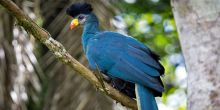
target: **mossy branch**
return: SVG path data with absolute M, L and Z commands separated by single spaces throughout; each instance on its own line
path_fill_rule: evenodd
M 137 110 L 137 106 L 136 101 L 121 93 L 117 90 L 115 89 L 105 82 L 104 84 L 107 91 L 107 92 L 103 90 L 103 86 L 92 72 L 81 64 L 68 53 L 62 44 L 52 38 L 49 33 L 44 29 L 40 27 L 34 22 L 26 15 L 24 13 L 19 7 L 10 0 L 0 0 L 0 4 L 4 7 L 17 19 L 18 23 L 18 25 L 22 26 L 29 34 L 31 34 L 42 43 L 48 47 L 48 48 L 56 57 L 57 58 L 65 64 L 68 65 L 74 70 L 89 81 L 92 84 L 102 92 L 107 95 L 111 97 L 113 99 L 134 110 Z

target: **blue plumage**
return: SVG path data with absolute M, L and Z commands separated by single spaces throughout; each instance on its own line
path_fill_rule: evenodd
M 99 66 L 100 70 L 107 71 L 107 74 L 116 77 L 135 83 L 136 82 L 140 83 L 148 87 L 149 86 L 150 88 L 154 88 L 161 92 L 163 91 L 163 87 L 161 86 L 160 82 L 157 78 L 153 78 L 160 75 L 159 71 L 156 69 L 160 69 L 160 65 L 154 60 L 145 52 L 141 50 L 130 45 L 128 44 L 130 43 L 137 42 L 139 41 L 132 39 L 134 38 L 124 36 L 120 34 L 112 32 L 101 32 L 96 34 L 88 40 L 87 45 L 86 54 L 92 68 L 95 69 L 95 63 Z M 142 59 L 147 59 L 152 60 L 152 63 L 150 62 L 139 60 L 138 57 L 145 57 Z M 136 56 L 134 55 L 138 56 L 137 58 L 132 56 Z M 146 56 L 141 56 L 144 55 Z
M 154 97 L 152 94 L 152 92 L 148 89 L 142 85 L 138 84 L 135 84 L 135 88 L 137 99 L 138 106 L 139 110 L 158 110 L 158 109 L 155 98 Z
M 154 96 L 160 96 L 164 90 L 162 82 L 160 78 L 161 75 L 164 74 L 164 70 L 163 66 L 159 62 L 159 57 L 150 50 L 150 49 L 140 42 L 131 37 L 125 36 L 121 34 L 113 32 L 105 31 L 100 31 L 98 27 L 98 20 L 93 13 L 86 14 L 86 19 L 83 33 L 82 38 L 82 42 L 84 51 L 89 62 L 90 67 L 95 70 L 98 67 L 104 73 L 114 79 L 114 78 L 119 79 L 130 82 L 129 87 L 122 88 L 128 95 L 129 91 L 133 91 L 134 87 L 133 84 L 136 84 L 136 94 L 139 104 L 139 109 L 144 110 L 157 110 L 156 100 L 155 102 Z M 117 86 L 117 81 L 116 84 Z

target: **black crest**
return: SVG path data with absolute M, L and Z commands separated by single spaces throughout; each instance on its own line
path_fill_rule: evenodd
M 67 8 L 66 13 L 71 16 L 74 17 L 75 17 L 80 14 L 87 14 L 91 12 L 92 10 L 92 6 L 90 4 L 86 3 L 76 3 L 74 4 L 73 4 L 69 7 Z

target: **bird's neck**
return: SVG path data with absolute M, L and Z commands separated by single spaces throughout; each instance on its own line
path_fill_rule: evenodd
M 83 31 L 82 40 L 83 48 L 85 52 L 86 50 L 87 43 L 89 39 L 95 36 L 95 34 L 96 34 L 100 31 L 99 28 L 99 23 L 97 18 L 92 12 L 88 17 L 86 22 L 85 23 Z
M 85 34 L 88 33 L 94 33 L 99 32 L 99 23 L 97 18 L 96 15 L 95 16 L 92 12 L 91 14 L 89 14 L 85 23 L 83 34 L 84 32 Z

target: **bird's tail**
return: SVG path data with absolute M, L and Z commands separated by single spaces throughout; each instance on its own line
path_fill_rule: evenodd
M 154 96 L 149 89 L 148 89 L 142 85 L 138 84 L 135 84 L 136 97 L 137 99 L 138 110 L 158 110 L 157 104 Z

